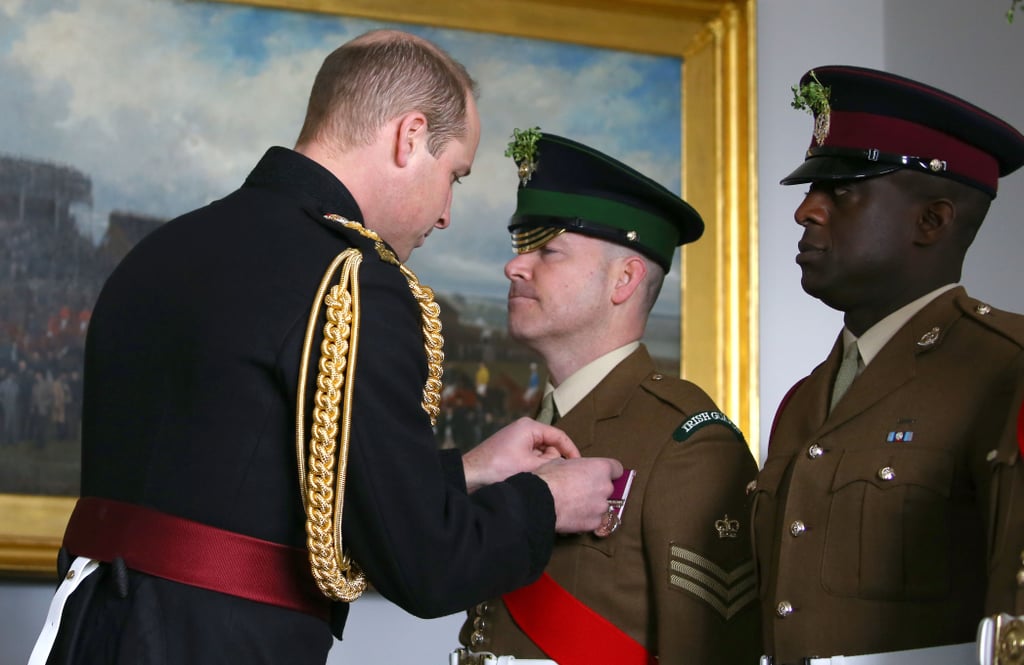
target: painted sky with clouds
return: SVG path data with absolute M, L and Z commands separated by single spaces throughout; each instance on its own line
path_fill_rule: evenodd
M 348 18 L 181 0 L 0 0 L 0 149 L 0 153 L 69 165 L 91 177 L 95 191 L 92 218 L 83 222 L 94 235 L 101 234 L 111 209 L 169 218 L 211 201 L 238 187 L 268 145 L 293 145 L 302 120 L 309 87 L 324 56 L 343 42 L 382 23 Z M 410 262 L 423 281 L 439 290 L 502 296 L 508 286 L 500 268 L 511 255 L 505 226 L 515 204 L 516 168 L 503 153 L 512 128 L 534 126 L 582 141 L 618 157 L 676 192 L 680 191 L 680 67 L 677 60 L 460 31 L 405 26 L 438 43 L 467 65 L 481 86 L 482 138 L 472 176 L 456 187 L 452 229 L 434 234 Z M 678 308 L 678 270 L 672 269 L 658 311 Z

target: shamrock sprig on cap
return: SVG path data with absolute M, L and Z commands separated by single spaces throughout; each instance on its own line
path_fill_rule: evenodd
M 819 145 L 823 144 L 829 132 L 831 107 L 830 102 L 830 88 L 820 83 L 813 69 L 809 73 L 811 80 L 802 85 L 796 85 L 792 86 L 793 98 L 791 104 L 793 108 L 806 111 L 814 116 L 815 120 L 814 138 Z
M 541 136 L 540 127 L 533 127 L 523 130 L 515 128 L 512 133 L 512 140 L 503 154 L 507 157 L 511 157 L 519 168 L 518 173 L 521 186 L 526 186 L 536 168 L 538 154 L 537 143 Z

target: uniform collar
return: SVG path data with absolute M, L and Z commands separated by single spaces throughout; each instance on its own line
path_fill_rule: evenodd
M 572 374 L 555 389 L 549 382 L 545 389 L 545 395 L 549 392 L 554 391 L 554 402 L 559 414 L 564 416 L 588 394 L 623 360 L 635 351 L 640 345 L 639 341 L 634 341 L 607 353 L 592 361 Z
M 853 342 L 857 343 L 863 363 L 866 367 L 892 337 L 919 312 L 931 302 L 944 293 L 960 285 L 953 283 L 943 286 L 905 305 L 879 321 L 858 338 L 844 326 L 842 333 L 844 352 Z
M 271 189 L 299 199 L 316 218 L 328 213 L 341 214 L 346 217 L 361 222 L 362 216 L 358 204 L 343 183 L 331 172 L 315 161 L 293 150 L 276 146 L 268 149 L 245 181 L 244 185 Z

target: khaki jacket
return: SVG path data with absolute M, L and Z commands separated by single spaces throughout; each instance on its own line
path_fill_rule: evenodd
M 807 656 L 854 655 L 973 641 L 988 596 L 1009 610 L 1021 595 L 1015 579 L 1024 532 L 1021 475 L 1014 431 L 1024 380 L 1024 317 L 990 308 L 957 288 L 936 298 L 899 330 L 852 385 L 830 416 L 826 410 L 843 347 L 840 337 L 826 361 L 792 391 L 776 415 L 767 456 L 754 493 L 754 535 L 766 652 L 786 664 Z
M 577 598 L 659 656 L 660 665 L 716 665 L 757 661 L 759 647 L 758 620 L 752 572 L 746 487 L 756 474 L 756 464 L 739 434 L 721 422 L 693 429 L 688 437 L 676 432 L 695 414 L 719 411 L 709 397 L 693 384 L 658 373 L 644 346 L 629 356 L 556 425 L 568 433 L 585 456 L 612 456 L 637 472 L 618 531 L 603 539 L 587 534 L 559 538 L 546 572 Z M 515 624 L 500 598 L 470 610 L 459 638 L 475 650 L 526 658 L 544 658 L 544 654 Z

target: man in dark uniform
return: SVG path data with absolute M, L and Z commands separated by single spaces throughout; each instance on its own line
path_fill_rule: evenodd
M 831 656 L 845 655 L 848 664 L 971 663 L 977 626 L 986 612 L 1020 612 L 1020 566 L 1024 513 L 1016 424 L 1024 396 L 1024 318 L 970 297 L 958 284 L 964 257 L 996 193 L 998 179 L 1024 164 L 1024 136 L 998 118 L 948 93 L 889 73 L 846 66 L 819 67 L 803 76 L 794 106 L 806 105 L 815 114 L 815 132 L 804 162 L 781 183 L 810 185 L 794 219 L 803 228 L 798 257 L 804 291 L 845 314 L 845 325 L 827 359 L 786 395 L 773 423 L 767 457 L 755 487 L 754 524 L 766 653 L 778 663 L 828 663 Z
M 561 414 L 556 423 L 574 439 L 583 455 L 614 456 L 635 473 L 620 514 L 617 506 L 599 531 L 560 538 L 541 581 L 472 608 L 461 632 L 463 663 L 484 662 L 479 653 L 550 659 L 560 665 L 617 664 L 718 665 L 756 661 L 759 649 L 759 626 L 745 489 L 758 470 L 741 432 L 696 384 L 660 373 L 640 339 L 677 246 L 697 240 L 705 229 L 699 214 L 675 194 L 621 162 L 569 139 L 528 129 L 511 146 L 521 174 L 517 209 L 509 224 L 516 255 L 505 267 L 509 285 L 509 334 L 543 356 L 550 378 L 539 419 Z
M 236 193 L 168 223 L 143 240 L 110 277 L 97 304 L 87 337 L 81 498 L 66 532 L 58 601 L 44 629 L 57 638 L 49 663 L 321 663 L 346 622 L 348 603 L 370 583 L 384 596 L 418 617 L 438 617 L 535 580 L 549 560 L 555 534 L 597 528 L 621 465 L 612 460 L 571 459 L 579 452 L 562 432 L 522 419 L 464 456 L 438 451 L 430 427 L 439 402 L 441 351 L 437 308 L 430 293 L 402 264 L 433 230 L 448 227 L 453 183 L 468 174 L 480 136 L 474 83 L 462 66 L 425 39 L 384 30 L 361 36 L 328 55 L 313 86 L 307 116 L 295 150 L 271 147 Z

